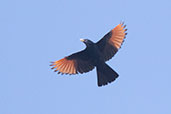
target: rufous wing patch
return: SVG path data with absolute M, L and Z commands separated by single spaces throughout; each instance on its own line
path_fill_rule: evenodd
M 56 69 L 53 71 L 57 72 L 58 70 L 58 73 L 67 74 L 77 74 L 75 64 L 76 64 L 74 60 L 69 60 L 65 58 L 59 60 L 58 61 L 52 62 L 53 63 L 49 66 L 54 66 L 50 69 Z
M 126 35 L 128 34 L 126 33 L 124 33 L 128 30 L 124 28 L 127 26 L 125 24 L 124 26 L 122 22 L 121 24 L 119 24 L 112 30 L 111 31 L 112 34 L 110 40 L 109 38 L 109 42 L 112 46 L 113 44 L 118 50 L 120 48 L 124 40 Z

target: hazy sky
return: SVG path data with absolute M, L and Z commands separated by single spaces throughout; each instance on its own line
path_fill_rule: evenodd
M 171 0 L 141 0 L 143 1 L 134 0 L 67 0 L 0 0 L 0 7 L 0 81 L 0 114 L 171 114 L 171 44 Z M 127 24 L 128 32 L 127 38 L 119 51 L 114 58 L 107 62 L 120 76 L 116 81 L 106 86 L 99 88 L 97 85 L 97 80 L 96 69 L 88 73 L 71 76 L 65 75 L 59 75 L 50 70 L 49 62 L 57 60 L 85 48 L 85 45 L 78 40 L 81 38 L 88 38 L 95 42 L 101 38 L 123 20 Z

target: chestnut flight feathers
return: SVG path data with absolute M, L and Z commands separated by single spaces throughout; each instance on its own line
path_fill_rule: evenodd
M 101 39 L 97 42 L 95 43 L 88 39 L 80 39 L 86 46 L 87 47 L 83 50 L 79 52 L 72 54 L 57 61 L 51 62 L 53 63 L 49 66 L 52 66 L 51 70 L 52 69 L 59 74 L 68 74 L 72 75 L 73 74 L 84 73 L 88 72 L 92 70 L 96 67 L 97 73 L 97 82 L 98 86 L 102 86 L 112 82 L 119 76 L 112 68 L 108 66 L 105 62 L 111 59 L 117 52 L 121 47 L 127 34 L 126 31 L 127 31 L 126 26 L 124 23 L 120 23 L 113 29 L 109 32 Z

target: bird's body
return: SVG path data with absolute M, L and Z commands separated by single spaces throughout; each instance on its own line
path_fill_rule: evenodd
M 75 53 L 62 59 L 52 63 L 51 66 L 55 66 L 51 69 L 57 69 L 54 71 L 58 71 L 58 73 L 67 74 L 71 74 L 84 73 L 94 69 L 96 66 L 98 81 L 98 86 L 106 85 L 107 84 L 113 81 L 119 76 L 113 69 L 108 66 L 105 62 L 113 57 L 120 47 L 125 37 L 126 33 L 123 33 L 128 29 L 123 29 L 126 27 L 122 25 L 124 24 L 120 24 L 112 30 L 107 34 L 99 41 L 96 43 L 92 42 L 91 40 L 85 39 L 79 39 L 86 44 L 86 48 L 82 51 Z
M 90 59 L 92 64 L 95 66 L 97 66 L 99 62 L 104 62 L 106 61 L 103 61 L 102 56 L 102 54 L 95 43 L 93 43 L 89 45 L 86 47 L 86 49 L 88 53 L 88 55 L 87 55 L 89 59 Z M 90 41 L 90 40 L 89 39 L 89 41 Z

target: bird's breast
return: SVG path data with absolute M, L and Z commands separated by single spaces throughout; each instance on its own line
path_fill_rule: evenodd
M 88 53 L 90 60 L 93 64 L 95 66 L 101 62 L 104 62 L 102 58 L 102 55 L 100 51 L 96 46 L 92 46 L 91 48 L 90 46 L 88 50 L 89 54 Z

